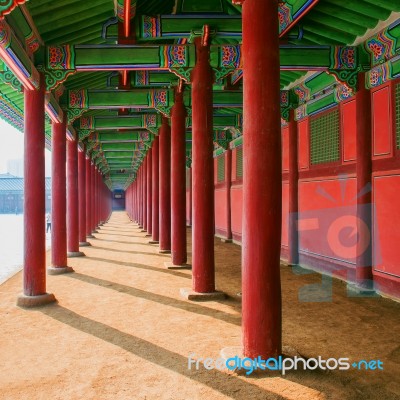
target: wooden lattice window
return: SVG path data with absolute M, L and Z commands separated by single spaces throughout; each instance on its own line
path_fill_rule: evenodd
M 400 84 L 399 82 L 396 86 L 395 91 L 395 114 L 396 132 L 396 139 L 397 149 L 400 149 Z
M 243 149 L 242 147 L 238 147 L 237 149 L 236 147 L 236 178 L 242 178 L 243 176 Z
M 223 182 L 225 179 L 225 159 L 224 155 L 217 157 L 217 182 Z
M 339 111 L 335 110 L 311 119 L 310 129 L 311 153 L 311 164 L 318 164 L 339 161 L 340 159 L 340 134 Z

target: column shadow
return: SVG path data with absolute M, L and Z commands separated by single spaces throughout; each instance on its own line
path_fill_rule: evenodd
M 170 255 L 168 254 L 164 254 L 156 252 L 146 252 L 134 251 L 130 251 L 115 249 L 97 246 L 96 245 L 92 245 L 92 248 L 100 250 L 103 250 L 108 251 L 114 253 L 123 253 L 135 255 L 139 254 L 140 255 L 150 255 L 164 257 L 170 257 Z M 145 245 L 147 244 L 142 244 Z
M 182 277 L 186 279 L 191 279 L 191 274 L 185 274 L 185 273 L 174 270 L 165 269 L 161 267 L 159 268 L 141 264 L 127 262 L 117 261 L 110 259 L 99 258 L 87 256 L 84 258 L 87 259 L 93 260 L 99 262 L 110 263 L 123 266 L 129 267 L 146 270 L 162 273 L 179 277 Z
M 55 320 L 106 342 L 114 345 L 151 363 L 168 369 L 194 381 L 205 385 L 233 399 L 241 400 L 246 399 L 288 399 L 276 393 L 265 390 L 256 385 L 232 375 L 216 370 L 212 370 L 208 371 L 203 369 L 197 370 L 188 370 L 188 358 L 143 339 L 124 332 L 100 322 L 87 318 L 59 305 L 52 305 L 39 309 L 43 314 Z
M 172 307 L 200 315 L 207 316 L 237 326 L 241 326 L 241 316 L 231 315 L 219 310 L 215 310 L 210 308 L 201 306 L 196 303 L 192 303 L 185 301 L 146 291 L 129 286 L 117 283 L 99 278 L 76 272 L 73 274 L 66 274 L 67 277 L 79 280 L 84 282 L 129 295 Z

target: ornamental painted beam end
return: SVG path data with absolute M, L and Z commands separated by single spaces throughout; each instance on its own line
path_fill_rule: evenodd
M 33 64 L 25 50 L 18 41 L 11 28 L 4 19 L 0 19 L 0 57 L 27 90 L 34 90 L 39 88 L 40 77 L 38 71 Z
M 4 17 L 8 14 L 9 14 L 17 7 L 25 3 L 27 1 L 25 0 L 5 0 L 0 3 L 0 19 L 4 19 Z

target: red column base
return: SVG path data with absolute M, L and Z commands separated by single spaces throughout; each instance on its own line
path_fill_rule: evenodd
M 191 288 L 181 288 L 180 291 L 181 296 L 188 300 L 195 301 L 216 301 L 225 299 L 226 297 L 225 293 L 218 291 L 216 291 L 208 293 L 201 293 L 193 291 Z
M 165 262 L 164 265 L 167 269 L 173 270 L 177 270 L 182 269 L 191 270 L 192 268 L 192 266 L 188 264 L 176 265 L 171 262 Z
M 27 296 L 23 294 L 19 295 L 17 299 L 17 306 L 24 308 L 29 308 L 38 307 L 58 301 L 56 299 L 53 293 L 46 293 L 42 295 L 32 296 Z
M 67 252 L 67 257 L 69 258 L 82 257 L 86 255 L 82 252 L 78 251 L 79 252 Z
M 161 250 L 161 248 L 158 252 L 158 253 L 163 254 L 171 254 L 171 250 L 165 249 L 166 250 Z
M 90 243 L 86 241 L 87 242 L 79 242 L 79 246 L 82 247 L 87 247 L 92 245 Z
M 73 268 L 68 266 L 66 267 L 48 267 L 47 271 L 48 275 L 57 275 L 74 272 Z

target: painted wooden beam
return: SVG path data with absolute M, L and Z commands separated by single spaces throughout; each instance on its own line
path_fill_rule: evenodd
M 118 109 L 122 108 L 141 109 L 153 108 L 162 112 L 169 111 L 173 104 L 173 93 L 171 89 L 135 89 L 127 91 L 123 90 L 89 90 L 81 89 L 79 90 L 72 90 L 68 91 L 68 107 L 73 110 L 84 109 L 84 110 L 95 109 Z M 223 108 L 227 107 L 236 108 L 241 108 L 243 103 L 242 95 L 242 91 L 213 91 L 213 108 Z M 184 103 L 187 108 L 191 106 L 190 92 L 184 92 Z
M 0 19 L 0 57 L 26 89 L 31 90 L 39 89 L 39 81 L 40 79 L 38 70 L 36 69 L 28 55 L 17 39 L 11 28 L 4 19 Z
M 148 132 L 144 131 L 138 132 L 116 132 L 111 133 L 107 132 L 108 133 L 98 133 L 94 136 L 94 140 L 105 143 L 116 143 L 121 142 L 130 143 L 148 141 L 152 140 L 153 135 Z
M 0 4 L 0 19 L 2 19 L 6 16 L 5 15 L 9 14 L 17 7 L 25 3 L 27 1 L 25 0 L 10 0 L 6 1 L 2 1 Z
M 75 71 L 144 70 L 154 70 L 171 71 L 186 81 L 190 81 L 190 74 L 196 62 L 196 58 L 194 45 L 152 45 L 62 45 L 62 46 L 48 46 L 46 65 L 48 71 L 71 72 Z M 280 45 L 280 60 L 281 70 L 325 70 L 329 69 L 352 70 L 357 67 L 358 55 L 358 50 L 354 47 L 320 45 L 316 46 L 302 46 Z M 216 45 L 210 47 L 210 64 L 216 74 L 217 80 L 237 70 L 242 68 L 241 45 Z
M 109 116 L 89 117 L 81 117 L 79 121 L 80 127 L 81 129 L 108 130 L 125 129 L 156 128 L 161 126 L 161 118 L 160 114 L 152 113 L 145 113 L 147 114 L 124 115 L 107 117 Z

